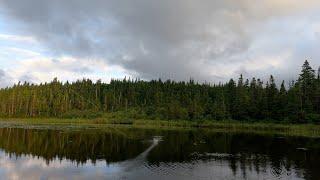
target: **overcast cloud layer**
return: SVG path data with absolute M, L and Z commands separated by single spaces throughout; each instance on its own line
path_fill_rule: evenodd
M 19 76 L 37 81 L 42 81 L 49 78 L 59 72 L 65 75 L 64 79 L 68 79 L 68 73 L 76 73 L 80 76 L 85 76 L 90 73 L 96 76 L 102 75 L 93 73 L 96 67 L 98 71 L 103 71 L 100 66 L 115 67 L 120 68 L 118 76 L 125 75 L 137 76 L 145 79 L 158 78 L 169 78 L 177 80 L 186 80 L 191 77 L 200 81 L 219 82 L 237 76 L 242 73 L 249 77 L 253 75 L 264 78 L 272 73 L 279 79 L 289 80 L 294 78 L 304 60 L 308 58 L 315 67 L 320 65 L 319 47 L 320 43 L 320 0 L 309 0 L 305 2 L 298 0 L 261 0 L 257 1 L 245 0 L 160 0 L 34 0 L 0 0 L 0 6 L 1 14 L 6 23 L 5 28 L 10 29 L 19 37 L 28 37 L 44 50 L 28 59 L 28 65 L 20 58 L 19 64 L 24 64 Z M 45 72 L 54 72 L 43 78 L 46 73 L 40 73 L 46 68 Z M 32 51 L 29 47 L 18 48 Z M 104 74 L 111 77 L 114 73 Z M 0 70 L 0 76 L 6 72 Z M 9 67 L 3 67 L 10 71 Z

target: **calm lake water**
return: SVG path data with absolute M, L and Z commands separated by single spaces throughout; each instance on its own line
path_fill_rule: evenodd
M 182 131 L 172 130 L 168 131 L 135 129 L 129 128 L 111 128 L 107 130 L 58 130 L 11 128 L 0 128 L 0 179 L 97 179 L 135 179 L 139 180 L 150 179 L 154 180 L 161 179 L 183 180 L 194 179 L 310 179 L 320 180 L 320 139 L 296 137 L 283 137 L 275 135 L 263 135 L 214 132 L 202 130 L 186 130 Z

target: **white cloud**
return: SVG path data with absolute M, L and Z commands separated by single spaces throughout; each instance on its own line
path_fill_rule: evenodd
M 37 41 L 31 36 L 22 36 L 16 35 L 4 34 L 0 34 L 0 40 L 3 41 L 15 41 L 27 43 L 37 43 Z
M 46 82 L 51 81 L 54 77 L 58 77 L 59 80 L 66 81 L 73 81 L 84 78 L 89 78 L 93 80 L 101 79 L 107 82 L 112 78 L 121 78 L 125 75 L 130 76 L 124 69 L 118 66 L 114 65 L 109 65 L 105 63 L 105 61 L 94 59 L 75 59 L 71 57 L 62 57 L 58 59 L 51 59 L 43 57 L 39 57 L 41 58 L 26 59 L 18 63 L 15 69 L 10 70 L 10 75 L 13 77 L 15 82 L 21 81 L 28 80 L 34 83 Z

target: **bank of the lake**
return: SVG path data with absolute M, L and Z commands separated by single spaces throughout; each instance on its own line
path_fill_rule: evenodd
M 308 124 L 284 124 L 261 122 L 243 122 L 227 120 L 228 121 L 194 121 L 172 120 L 149 120 L 143 119 L 125 120 L 107 119 L 103 118 L 91 119 L 70 119 L 48 118 L 29 118 L 25 119 L 21 118 L 5 118 L 7 119 L 2 118 L 0 121 L 0 126 L 15 127 L 43 127 L 47 128 L 54 127 L 67 127 L 94 128 L 101 129 L 112 126 L 113 127 L 127 127 L 147 129 L 181 129 L 179 130 L 188 129 L 199 128 L 209 130 L 219 131 L 226 132 L 242 132 L 275 134 L 279 134 L 289 136 L 320 137 L 320 125 Z

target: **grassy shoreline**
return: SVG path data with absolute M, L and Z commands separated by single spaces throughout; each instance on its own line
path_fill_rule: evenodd
M 320 125 L 304 124 L 281 124 L 256 122 L 252 122 L 224 121 L 188 121 L 178 120 L 174 121 L 162 120 L 147 120 L 143 119 L 129 120 L 119 120 L 102 118 L 90 119 L 70 119 L 48 118 L 34 118 L 22 119 L 10 118 L 8 119 L 0 118 L 0 128 L 5 124 L 10 127 L 11 126 L 25 127 L 30 126 L 65 126 L 98 128 L 113 127 L 128 127 L 148 129 L 199 129 L 212 130 L 224 132 L 238 132 L 259 133 L 278 134 L 292 136 L 320 137 Z

